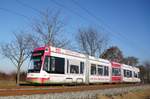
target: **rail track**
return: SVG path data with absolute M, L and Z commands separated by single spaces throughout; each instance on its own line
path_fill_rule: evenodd
M 69 86 L 62 86 L 64 85 L 55 86 L 49 85 L 51 86 L 27 86 L 13 87 L 4 88 L 0 89 L 0 96 L 11 96 L 26 95 L 39 94 L 54 93 L 72 92 L 82 91 L 95 90 L 105 89 L 112 88 L 128 87 L 131 86 L 139 86 L 139 84 L 98 84 L 100 85 L 96 84 L 98 85 L 85 85 Z

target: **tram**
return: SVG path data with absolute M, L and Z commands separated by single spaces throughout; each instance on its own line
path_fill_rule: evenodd
M 50 46 L 47 46 L 43 47 L 35 48 L 33 52 L 32 52 L 30 64 L 28 70 L 27 77 L 27 81 L 31 83 L 46 84 L 68 84 L 70 83 L 81 84 L 104 83 L 132 83 L 136 83 L 140 82 L 139 73 L 139 68 L 127 65 L 114 62 L 111 62 L 107 60 L 90 56 L 76 52 L 60 48 L 58 48 Z

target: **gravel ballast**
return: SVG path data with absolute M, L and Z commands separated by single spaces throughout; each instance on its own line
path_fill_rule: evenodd
M 119 88 L 115 88 L 96 90 L 87 91 L 77 92 L 72 92 L 56 93 L 42 94 L 30 95 L 14 96 L 1 96 L 0 99 L 96 99 L 96 96 L 97 94 L 102 95 L 112 95 L 126 93 L 132 91 L 147 89 L 149 89 L 150 87 L 150 85 L 141 85 L 139 86 L 125 87 Z

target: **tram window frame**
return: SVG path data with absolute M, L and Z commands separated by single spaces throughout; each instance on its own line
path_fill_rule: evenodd
M 44 70 L 49 73 L 58 74 L 64 74 L 65 72 L 65 58 L 52 56 L 45 56 L 44 64 L 43 69 Z M 50 57 L 49 65 L 50 64 L 49 70 L 47 69 L 45 65 L 46 59 L 48 57 Z M 55 59 L 55 60 L 54 61 L 54 59 Z
M 121 76 L 121 69 L 119 68 L 112 68 L 112 76 Z M 115 74 L 117 70 L 117 72 L 119 73 Z
M 129 77 L 132 77 L 132 71 L 129 70 Z
M 93 75 L 96 75 L 97 73 L 96 64 L 91 64 L 91 71 L 90 69 L 91 73 L 89 74 Z
M 84 74 L 84 62 L 80 62 L 80 74 Z
M 48 72 L 50 71 L 50 67 L 51 65 L 50 60 L 50 56 L 45 56 L 44 65 L 43 66 L 43 70 L 44 70 Z M 47 59 L 48 59 L 48 60 L 47 61 Z
M 124 77 L 131 78 L 132 76 L 133 75 L 131 70 L 124 69 L 123 73 L 124 71 Z
M 109 76 L 109 67 L 108 66 L 104 66 L 104 76 Z
M 128 69 L 127 72 L 127 77 L 130 77 L 130 73 Z
M 138 77 L 139 79 L 141 75 L 139 71 L 138 73 Z
M 134 78 L 138 78 L 138 73 L 134 72 Z
M 97 75 L 103 76 L 104 74 L 104 66 L 100 65 L 97 65 Z M 102 72 L 99 72 L 99 70 L 102 70 Z
M 125 77 L 127 77 L 126 69 L 123 69 L 124 78 Z
M 67 73 L 69 73 L 69 60 L 67 58 Z
M 65 72 L 65 58 L 58 57 L 52 56 L 51 57 L 51 61 L 50 59 L 51 63 L 52 66 L 52 58 L 55 58 L 55 69 L 54 73 L 64 74 Z M 51 68 L 52 70 L 52 67 Z
M 70 74 L 79 74 L 79 67 L 80 66 L 76 65 L 71 64 L 70 67 Z M 76 68 L 77 66 L 77 70 Z M 74 69 L 74 67 L 75 67 L 75 68 Z

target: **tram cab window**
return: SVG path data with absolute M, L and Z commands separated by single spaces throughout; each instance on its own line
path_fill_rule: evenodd
M 36 73 L 40 72 L 42 64 L 42 60 L 41 59 L 44 53 L 44 50 L 38 50 L 40 51 L 36 51 L 32 52 L 31 58 L 28 70 L 28 73 L 32 72 Z
M 121 75 L 121 71 L 120 68 L 112 68 L 112 76 L 120 76 Z
M 91 64 L 91 75 L 96 75 L 96 65 L 95 64 Z
M 75 65 L 70 65 L 70 73 L 75 74 L 79 74 L 79 66 Z
M 46 72 L 50 73 L 63 74 L 64 74 L 64 71 L 65 59 L 63 58 L 51 56 L 50 58 L 50 56 L 46 56 L 45 59 L 43 68 Z

